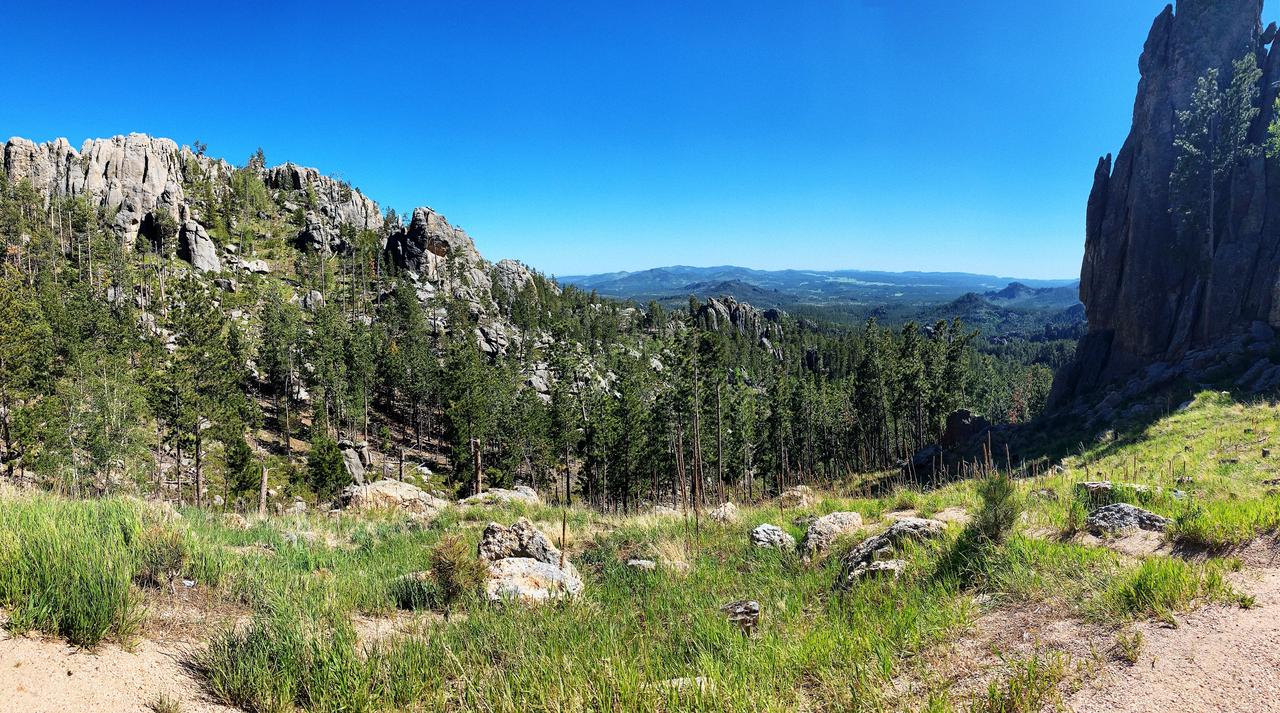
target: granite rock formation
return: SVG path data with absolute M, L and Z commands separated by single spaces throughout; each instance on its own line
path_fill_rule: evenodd
M 1261 69 L 1259 115 L 1253 127 L 1251 142 L 1263 143 L 1280 83 L 1280 54 L 1272 44 L 1276 34 L 1274 24 L 1264 30 L 1261 23 L 1262 0 L 1183 0 L 1167 7 L 1154 22 L 1139 63 L 1141 74 L 1130 134 L 1114 161 L 1109 154 L 1099 161 L 1088 201 L 1085 250 L 1080 290 L 1089 325 L 1073 365 L 1063 370 L 1056 380 L 1052 402 L 1061 406 L 1106 387 L 1130 385 L 1129 396 L 1185 376 L 1191 379 L 1232 360 L 1231 368 L 1246 369 L 1258 356 L 1238 358 L 1255 335 L 1280 323 L 1280 161 L 1260 155 L 1238 163 L 1221 193 L 1214 235 L 1179 228 L 1170 185 L 1177 157 L 1178 112 L 1188 107 L 1197 79 L 1215 67 L 1229 80 L 1233 61 L 1252 51 Z

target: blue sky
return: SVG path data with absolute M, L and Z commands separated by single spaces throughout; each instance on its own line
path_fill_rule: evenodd
M 542 0 L 364 5 L 318 2 L 192 3 L 14 3 L 6 11 L 6 60 L 0 134 L 73 141 L 136 131 L 208 143 L 210 152 L 240 164 L 259 145 L 270 163 L 294 161 L 342 176 L 397 211 L 429 204 L 472 235 L 487 258 L 514 257 L 554 274 L 640 269 L 667 264 L 734 264 L 758 268 L 961 270 L 1027 277 L 1074 277 L 1082 254 L 1085 203 L 1097 157 L 1118 149 L 1128 129 L 1142 43 L 1163 2 L 1152 0 L 1073 0 L 1069 2 L 893 0 L 602 3 Z

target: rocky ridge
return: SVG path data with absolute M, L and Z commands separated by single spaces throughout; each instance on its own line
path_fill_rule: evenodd
M 1270 359 L 1275 327 L 1280 326 L 1280 160 L 1260 154 L 1239 162 L 1220 201 L 1212 240 L 1200 232 L 1179 227 L 1171 178 L 1177 159 L 1178 111 L 1188 108 L 1196 81 L 1213 67 L 1230 77 L 1234 60 L 1253 52 L 1261 69 L 1259 113 L 1249 141 L 1263 142 L 1280 86 L 1280 60 L 1274 23 L 1264 30 L 1261 22 L 1262 0 L 1183 0 L 1168 7 L 1155 19 L 1139 62 L 1141 74 L 1130 133 L 1119 153 L 1099 160 L 1088 202 L 1085 251 L 1079 292 L 1090 324 L 1073 363 L 1057 376 L 1051 401 L 1060 408 L 1075 403 L 1096 421 L 1116 417 L 1119 403 L 1182 379 L 1200 381 L 1241 373 L 1241 388 L 1264 391 L 1280 386 L 1280 365 Z M 1112 404 L 1098 408 L 1095 393 L 1110 388 Z

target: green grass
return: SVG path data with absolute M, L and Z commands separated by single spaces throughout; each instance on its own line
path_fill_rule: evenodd
M 485 604 L 475 593 L 475 576 L 403 578 L 407 574 L 468 564 L 484 524 L 524 516 L 559 543 L 561 509 L 521 504 L 448 509 L 429 525 L 387 513 L 334 517 L 318 514 L 273 518 L 237 528 L 215 513 L 187 510 L 171 521 L 135 499 L 71 502 L 43 496 L 9 498 L 0 506 L 0 601 L 16 627 L 50 631 L 82 645 L 127 639 L 138 631 L 145 591 L 162 593 L 180 576 L 249 611 L 251 623 L 216 633 L 195 658 L 209 693 L 226 703 L 257 711 L 489 710 L 494 711 L 680 710 L 827 711 L 895 709 L 1019 711 L 1051 704 L 1062 683 L 1063 664 L 1049 656 L 1015 659 L 994 686 L 971 699 L 953 700 L 946 684 L 926 676 L 911 700 L 900 699 L 900 677 L 917 678 L 919 655 L 964 634 L 978 613 L 974 595 L 994 610 L 1031 603 L 1096 624 L 1120 626 L 1211 602 L 1249 603 L 1228 586 L 1222 560 L 1193 563 L 1170 557 L 1134 559 L 1074 537 L 1088 509 L 1074 494 L 1077 481 L 1106 478 L 1147 487 L 1124 497 L 1174 519 L 1171 539 L 1214 549 L 1235 547 L 1280 526 L 1280 506 L 1265 484 L 1280 465 L 1261 455 L 1261 442 L 1280 430 L 1280 412 L 1266 404 L 1240 405 L 1210 394 L 1189 408 L 1136 433 L 1086 447 L 1061 472 L 1037 478 L 986 483 L 963 482 L 924 492 L 903 487 L 878 499 L 823 493 L 816 505 L 781 511 L 772 503 L 742 508 L 740 520 L 730 526 L 678 517 L 605 515 L 576 507 L 566 513 L 566 548 L 587 584 L 579 601 L 529 609 Z M 938 542 L 904 545 L 895 555 L 909 562 L 902 578 L 861 582 L 842 594 L 834 589 L 841 551 L 865 535 L 848 536 L 824 563 L 806 564 L 793 554 L 753 549 L 746 532 L 768 521 L 801 538 L 806 518 L 841 510 L 859 512 L 874 529 L 889 511 L 909 509 L 926 516 L 957 505 L 975 517 L 969 530 L 956 525 Z M 397 610 L 416 610 L 420 635 L 359 642 L 353 616 L 387 616 Z M 746 638 L 718 609 L 735 599 L 756 599 L 765 612 L 759 630 Z M 660 561 L 654 573 L 625 567 L 631 556 Z M 709 682 L 708 690 L 664 682 L 700 677 Z
M 1174 612 L 1186 609 L 1198 602 L 1218 602 L 1239 601 L 1240 597 L 1224 579 L 1222 563 L 1214 562 L 1200 565 L 1169 557 L 1153 557 L 1145 560 L 1136 569 L 1113 581 L 1106 591 L 1099 614 L 1107 619 L 1149 616 L 1170 619 Z
M 136 541 L 142 525 L 142 509 L 130 501 L 68 501 L 50 497 L 36 497 L 3 501 L 0 511 L 0 605 L 9 609 L 10 628 L 17 630 L 37 629 L 66 637 L 72 644 L 91 647 L 108 638 L 125 641 L 138 630 L 141 619 L 140 597 L 132 584 L 136 571 L 136 555 L 131 546 Z

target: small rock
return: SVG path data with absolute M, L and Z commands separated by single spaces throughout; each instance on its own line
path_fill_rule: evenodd
M 881 560 L 877 559 L 865 565 L 859 566 L 849 573 L 849 583 L 863 579 L 888 577 L 896 580 L 908 566 L 906 561 L 898 559 Z
M 813 491 L 810 487 L 803 485 L 798 485 L 786 489 L 779 495 L 779 504 L 785 508 L 803 508 L 812 506 L 818 501 Z
M 843 588 L 849 586 L 855 571 L 876 561 L 876 553 L 886 548 L 895 548 L 902 542 L 910 540 L 918 541 L 936 538 L 944 533 L 946 525 L 938 520 L 907 518 L 896 522 L 880 534 L 868 538 L 849 552 L 842 560 L 841 573 L 836 582 L 836 587 Z
M 778 549 L 784 551 L 794 551 L 796 547 L 796 539 L 780 527 L 770 524 L 762 524 L 753 529 L 750 534 L 750 538 L 753 545 L 760 548 Z
M 715 522 L 724 523 L 728 523 L 735 522 L 738 518 L 738 509 L 736 505 L 731 502 L 727 502 L 708 512 L 708 518 Z
M 758 625 L 761 614 L 761 608 L 759 602 L 754 600 L 738 600 L 724 605 L 720 608 L 732 623 L 736 624 L 744 634 L 751 634 Z
M 655 571 L 657 568 L 657 563 L 652 560 L 644 559 L 629 559 L 626 563 L 627 566 L 634 569 L 645 571 Z
M 1162 531 L 1171 523 L 1168 519 L 1127 503 L 1116 503 L 1099 508 L 1089 515 L 1086 521 L 1087 528 L 1096 533 L 1115 533 L 1135 529 Z
M 861 529 L 863 522 L 861 515 L 855 512 L 835 512 L 817 519 L 808 529 L 800 544 L 800 552 L 805 559 L 810 560 L 825 554 L 835 542 L 838 536 Z

